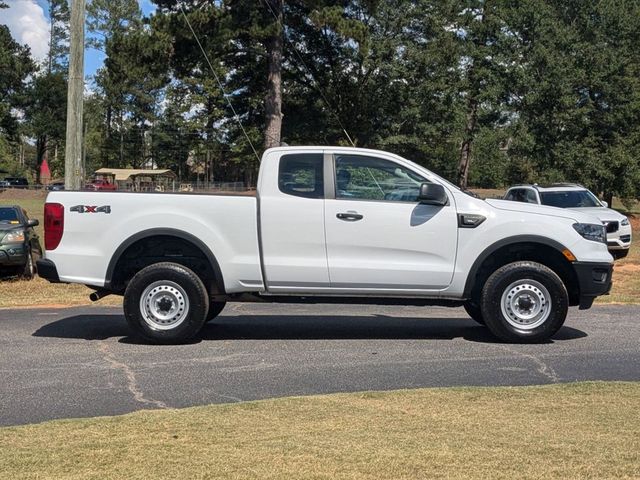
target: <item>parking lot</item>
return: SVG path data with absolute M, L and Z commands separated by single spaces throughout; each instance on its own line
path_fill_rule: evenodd
M 177 346 L 147 346 L 131 336 L 119 307 L 80 307 L 65 309 L 0 309 L 0 362 L 3 380 L 0 384 L 0 424 L 11 425 L 38 422 L 50 419 L 118 414 L 148 408 L 168 408 L 320 393 L 466 385 L 520 385 L 593 380 L 640 380 L 640 306 L 597 306 L 588 311 L 572 310 L 565 326 L 550 343 L 539 345 L 517 345 L 498 342 L 482 327 L 470 320 L 462 309 L 336 305 L 278 305 L 230 304 L 219 319 L 204 328 L 201 338 L 193 344 Z

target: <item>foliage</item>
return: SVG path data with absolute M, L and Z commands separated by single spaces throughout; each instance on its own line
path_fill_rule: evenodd
M 275 36 L 282 35 L 282 141 L 288 144 L 342 144 L 386 149 L 405 156 L 463 185 L 495 187 L 517 182 L 580 181 L 609 199 L 614 195 L 632 199 L 640 196 L 640 163 L 636 154 L 640 141 L 640 0 L 607 0 L 599 3 L 576 0 L 291 0 L 282 3 L 282 21 L 278 21 L 279 0 L 221 0 L 216 2 L 156 0 L 157 12 L 145 18 L 136 0 L 92 0 L 88 5 L 90 44 L 106 53 L 106 61 L 93 80 L 95 93 L 86 101 L 87 161 L 89 166 L 159 166 L 174 169 L 181 177 L 254 181 L 258 164 L 249 141 L 258 149 L 265 144 L 269 66 Z M 35 168 L 42 152 L 62 145 L 63 110 L 39 95 L 48 90 L 62 103 L 64 96 L 67 9 L 65 0 L 51 0 L 50 12 L 56 19 L 50 50 L 51 70 L 32 76 L 29 95 L 24 96 L 24 83 L 34 69 L 27 50 L 15 43 L 4 26 L 0 34 L 0 130 L 5 139 L 0 155 L 12 155 L 19 132 L 37 139 L 38 158 L 27 162 Z

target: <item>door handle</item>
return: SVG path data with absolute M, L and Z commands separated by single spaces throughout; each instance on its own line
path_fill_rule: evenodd
M 345 213 L 338 213 L 336 216 L 338 219 L 351 222 L 358 221 L 362 219 L 363 219 L 363 215 L 353 212 L 349 212 Z

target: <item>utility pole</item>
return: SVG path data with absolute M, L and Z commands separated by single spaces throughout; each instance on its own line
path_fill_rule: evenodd
M 83 148 L 83 101 L 84 79 L 84 34 L 85 12 L 85 0 L 71 0 L 70 35 L 70 50 L 68 84 L 65 166 L 65 190 L 78 190 L 82 187 L 84 170 L 82 152 Z

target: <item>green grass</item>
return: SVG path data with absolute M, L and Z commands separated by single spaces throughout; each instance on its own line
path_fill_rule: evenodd
M 535 387 L 427 389 L 381 393 L 346 394 L 273 400 L 162 411 L 143 411 L 119 417 L 56 421 L 42 424 L 0 429 L 0 477 L 10 479 L 44 478 L 77 479 L 217 478 L 224 479 L 303 479 L 528 478 L 638 478 L 640 474 L 640 383 L 586 383 Z

